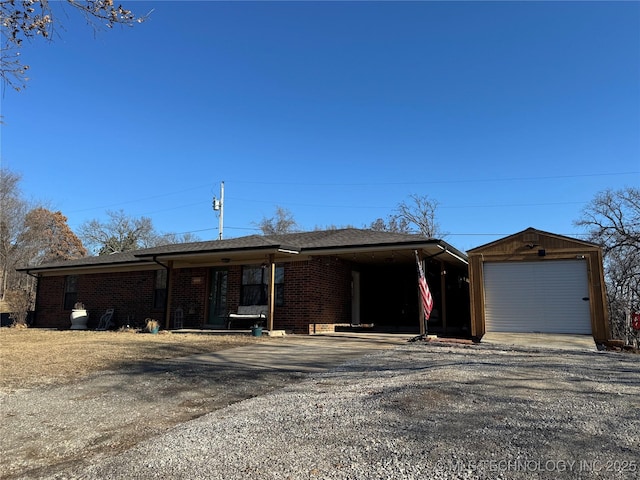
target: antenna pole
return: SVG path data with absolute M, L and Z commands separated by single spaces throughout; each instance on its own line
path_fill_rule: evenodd
M 220 201 L 214 195 L 213 202 L 213 210 L 219 213 L 219 240 L 223 239 L 224 203 L 224 182 L 222 180 L 220 190 Z
M 223 228 L 224 206 L 224 181 L 221 182 L 220 190 L 220 194 L 221 198 L 220 203 L 219 227 L 219 239 L 222 240 L 223 238 Z

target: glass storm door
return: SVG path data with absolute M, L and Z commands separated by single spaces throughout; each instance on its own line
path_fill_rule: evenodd
M 214 268 L 211 272 L 211 282 L 209 296 L 209 313 L 207 326 L 215 328 L 224 328 L 228 314 L 227 305 L 228 269 L 222 269 Z

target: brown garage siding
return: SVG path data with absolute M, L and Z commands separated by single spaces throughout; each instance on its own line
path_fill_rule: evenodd
M 598 245 L 567 237 L 530 228 L 523 231 L 469 251 L 470 290 L 472 325 L 472 335 L 480 339 L 485 333 L 485 314 L 483 268 L 485 262 L 545 261 L 583 257 L 587 260 L 592 334 L 596 342 L 601 343 L 606 342 L 610 337 L 608 313 L 604 280 L 602 250 Z

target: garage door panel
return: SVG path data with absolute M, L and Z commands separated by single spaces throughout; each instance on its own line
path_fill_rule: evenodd
M 591 334 L 589 302 L 584 300 L 588 295 L 587 269 L 585 260 L 518 262 L 499 263 L 495 262 L 485 262 L 484 269 L 485 312 L 486 332 L 531 332 Z

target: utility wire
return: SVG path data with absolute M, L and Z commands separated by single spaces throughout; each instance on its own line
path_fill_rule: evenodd
M 448 184 L 458 184 L 488 182 L 505 182 L 562 179 L 632 175 L 639 175 L 640 171 L 625 172 L 581 174 L 565 175 L 557 175 L 522 177 L 458 179 L 448 180 L 435 180 L 416 182 L 363 182 L 341 183 L 315 183 L 293 182 L 278 182 L 235 180 L 231 179 L 228 183 L 243 185 L 297 186 L 309 187 L 313 186 L 320 187 L 378 187 L 391 185 L 396 186 Z M 112 208 L 124 205 L 176 195 L 204 188 L 211 188 L 211 184 L 207 183 L 193 186 L 167 193 L 127 200 L 111 204 L 74 210 L 67 213 L 77 213 L 94 210 Z M 344 208 L 344 206 L 336 206 L 336 208 Z M 375 208 L 389 208 L 387 207 L 371 207 Z M 450 208 L 464 208 L 462 207 L 446 207 Z M 211 201 L 207 197 L 207 202 Z

